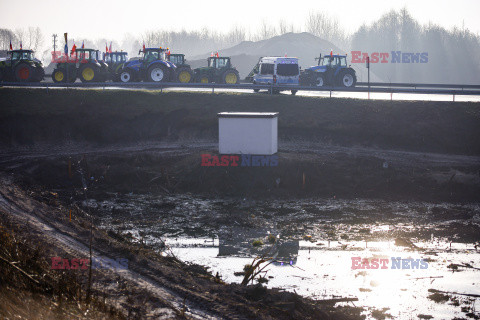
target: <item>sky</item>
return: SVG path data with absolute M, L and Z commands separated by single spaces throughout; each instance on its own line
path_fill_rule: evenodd
M 468 27 L 472 32 L 480 34 L 480 0 L 457 0 L 453 1 L 437 0 L 398 0 L 394 1 L 382 0 L 337 0 L 325 1 L 321 0 L 273 1 L 264 0 L 220 1 L 198 1 L 184 0 L 180 1 L 128 0 L 75 1 L 55 0 L 0 0 L 0 28 L 14 29 L 32 26 L 41 28 L 45 36 L 45 46 L 51 45 L 51 34 L 56 33 L 60 36 L 67 31 L 70 37 L 75 39 L 88 38 L 103 38 L 120 41 L 126 33 L 139 35 L 148 30 L 162 29 L 179 31 L 200 29 L 204 27 L 224 32 L 235 26 L 243 26 L 247 32 L 257 30 L 263 20 L 275 25 L 281 19 L 294 24 L 298 30 L 304 31 L 305 21 L 310 12 L 321 11 L 337 18 L 345 30 L 351 33 L 364 23 L 371 23 L 390 10 L 406 7 L 412 16 L 423 24 L 433 22 L 449 29 L 455 25 Z

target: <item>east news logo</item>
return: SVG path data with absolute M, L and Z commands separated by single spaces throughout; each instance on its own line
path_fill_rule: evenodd
M 428 52 L 415 53 L 413 52 L 391 51 L 391 54 L 387 52 L 374 52 L 370 54 L 366 52 L 356 51 L 351 51 L 352 57 L 351 63 L 365 63 L 367 58 L 370 57 L 370 63 L 389 63 L 428 63 Z M 389 62 L 390 56 L 391 58 Z
M 372 259 L 357 257 L 352 257 L 352 267 L 351 265 L 352 270 L 363 269 L 428 269 L 428 262 L 423 259 L 414 259 L 410 258 L 404 259 L 400 257 L 391 257 L 391 259 L 383 258 L 372 258 Z M 391 266 L 389 266 L 391 260 Z
M 222 156 L 207 154 L 202 154 L 201 157 L 202 157 L 201 166 L 216 167 L 220 166 L 225 167 L 223 166 L 239 167 L 237 166 L 246 167 L 258 167 L 265 166 L 269 167 L 278 166 L 278 155 L 252 155 L 248 154 L 236 155 L 222 155 Z

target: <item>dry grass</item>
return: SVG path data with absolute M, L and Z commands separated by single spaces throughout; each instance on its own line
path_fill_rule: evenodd
M 57 256 L 47 245 L 28 232 L 28 227 L 15 225 L 2 214 L 0 220 L 0 272 L 0 318 L 7 319 L 124 319 L 116 310 L 97 300 L 88 305 L 84 301 L 84 291 L 78 275 L 70 270 L 50 270 L 51 264 L 50 257 Z

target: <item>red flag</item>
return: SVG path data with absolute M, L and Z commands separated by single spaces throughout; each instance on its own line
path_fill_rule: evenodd
M 212 51 L 211 53 L 211 57 L 214 57 L 214 53 Z
M 70 55 L 74 55 L 72 54 L 76 51 L 76 47 L 75 42 L 72 47 Z
M 82 43 L 82 47 L 80 48 L 84 49 L 85 48 L 84 45 L 84 40 Z
M 9 45 L 10 50 L 13 50 L 12 44 L 10 39 L 10 47 Z
M 112 53 L 112 42 L 110 43 L 109 52 Z
M 333 49 L 331 49 L 330 57 L 331 56 L 333 56 Z
M 218 50 L 216 53 L 216 56 L 218 59 L 219 55 Z
M 23 48 L 21 40 L 20 43 L 20 50 L 24 49 Z
M 107 42 L 106 45 L 106 53 L 108 53 L 109 52 Z
M 145 52 L 145 44 L 143 42 L 143 49 Z

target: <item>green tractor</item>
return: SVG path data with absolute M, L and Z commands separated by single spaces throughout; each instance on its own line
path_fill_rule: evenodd
M 7 52 L 7 58 L 0 59 L 0 81 L 36 82 L 39 82 L 43 80 L 45 74 L 42 63 L 34 57 L 34 51 L 30 50 L 12 50 Z
M 126 52 L 121 51 L 121 52 L 116 51 L 114 52 L 109 52 L 105 54 L 105 62 L 107 63 L 108 77 L 111 80 L 115 82 L 119 82 L 121 81 L 120 76 L 123 66 L 123 65 L 128 59 L 128 53 Z
M 175 74 L 175 81 L 179 83 L 188 83 L 193 82 L 194 78 L 194 73 L 191 68 L 190 65 L 186 64 L 185 54 L 168 54 L 167 57 L 168 57 L 168 61 L 172 62 L 177 68 Z
M 69 58 L 65 61 L 58 63 L 52 73 L 52 79 L 55 83 L 70 82 L 74 82 L 78 77 L 83 83 L 98 82 L 103 82 L 107 80 L 107 69 L 108 65 L 102 60 L 100 51 L 92 49 L 76 49 L 74 58 Z
M 237 70 L 231 65 L 231 61 L 230 57 L 222 57 L 214 56 L 208 58 L 208 66 L 206 67 L 198 68 L 194 70 L 195 76 L 195 81 L 199 83 L 210 83 L 212 82 L 226 84 L 239 84 L 239 74 Z

